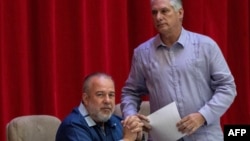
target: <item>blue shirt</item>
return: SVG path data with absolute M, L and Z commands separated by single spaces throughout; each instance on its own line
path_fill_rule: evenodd
M 236 88 L 234 79 L 220 49 L 214 40 L 207 36 L 188 31 L 183 28 L 180 36 L 177 42 L 170 48 L 166 47 L 161 40 L 159 34 L 138 46 L 134 51 L 130 73 L 124 86 L 122 89 L 122 98 L 121 107 L 125 117 L 136 113 L 141 100 L 140 95 L 149 94 L 151 113 L 166 105 L 174 101 L 175 101 L 181 117 L 183 117 L 191 113 L 199 112 L 206 118 L 206 124 L 200 128 L 193 134 L 184 138 L 184 140 L 191 141 L 196 140 L 223 141 L 223 136 L 220 124 L 220 118 L 231 105 L 236 95 Z
M 105 130 L 104 130 L 98 125 L 93 120 L 88 114 L 83 104 L 80 104 L 80 106 L 73 109 L 73 111 L 64 119 L 59 127 L 59 128 L 56 135 L 56 141 L 118 141 L 122 139 L 123 137 L 123 128 L 121 122 L 122 118 L 119 117 L 115 115 L 112 115 L 110 119 L 105 123 Z

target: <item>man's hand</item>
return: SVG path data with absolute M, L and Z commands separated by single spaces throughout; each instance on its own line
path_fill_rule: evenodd
M 122 121 L 124 134 L 124 138 L 122 139 L 132 141 L 138 140 L 141 140 L 142 136 L 142 132 L 143 128 L 142 130 L 144 124 L 141 121 L 137 116 L 130 116 L 126 117 L 126 119 Z
M 137 114 L 138 118 L 140 119 L 143 124 L 143 131 L 148 132 L 150 131 L 152 127 L 151 127 L 149 119 L 148 120 L 147 116 L 141 114 Z
M 189 135 L 193 133 L 201 126 L 205 123 L 205 118 L 199 113 L 194 113 L 190 114 L 183 118 L 177 123 L 177 127 L 180 132 L 185 133 L 188 135 Z

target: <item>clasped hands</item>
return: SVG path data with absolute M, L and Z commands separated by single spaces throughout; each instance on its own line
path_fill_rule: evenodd
M 142 140 L 143 132 L 141 131 L 145 131 L 148 132 L 151 128 L 148 118 L 146 116 L 139 114 L 135 115 L 134 115 L 126 117 L 125 120 L 122 121 L 124 133 L 124 136 L 123 141 L 140 141 Z

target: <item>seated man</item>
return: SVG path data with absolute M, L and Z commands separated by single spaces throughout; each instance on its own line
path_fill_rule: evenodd
M 115 88 L 113 79 L 108 75 L 104 73 L 93 73 L 86 77 L 84 81 L 83 88 L 82 99 L 80 105 L 73 110 L 62 122 L 58 129 L 56 137 L 56 141 L 117 141 L 121 140 L 126 141 L 131 141 L 140 140 L 142 137 L 142 132 L 143 124 L 140 119 L 136 116 L 130 116 L 123 120 L 119 117 L 113 114 L 115 107 Z

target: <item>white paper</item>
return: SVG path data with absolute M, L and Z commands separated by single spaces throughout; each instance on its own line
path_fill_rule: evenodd
M 176 126 L 176 123 L 181 119 L 175 102 L 173 102 L 169 104 L 156 111 L 148 116 L 149 120 L 150 120 L 150 124 L 152 127 L 152 129 L 150 131 L 150 136 L 153 140 L 154 141 L 175 141 L 179 139 L 184 136 L 186 135 L 180 132 L 179 132 Z

